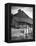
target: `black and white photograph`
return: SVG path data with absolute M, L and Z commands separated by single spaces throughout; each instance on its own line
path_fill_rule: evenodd
M 36 46 L 36 0 L 0 0 L 0 46 Z
M 6 8 L 5 11 L 5 16 L 6 14 L 5 19 L 6 17 L 5 22 L 6 26 L 5 27 L 5 40 L 9 42 L 22 42 L 31 41 L 35 41 L 35 6 L 34 5 L 26 4 L 17 4 L 9 3 L 4 7 Z M 6 9 L 7 9 L 7 10 L 6 11 Z
M 11 6 L 11 16 L 13 16 L 12 20 L 11 21 L 11 40 L 22 40 L 33 39 L 33 8 L 31 7 L 23 7 L 15 6 Z

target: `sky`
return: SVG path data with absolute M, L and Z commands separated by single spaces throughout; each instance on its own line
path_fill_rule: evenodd
M 16 6 L 12 6 L 11 9 L 11 14 L 13 14 L 13 15 L 19 12 L 17 11 L 20 9 L 24 11 L 29 17 L 33 19 L 33 8 L 31 7 L 22 7 Z

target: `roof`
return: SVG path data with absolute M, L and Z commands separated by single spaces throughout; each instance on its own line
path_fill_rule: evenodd
M 19 10 L 17 14 L 14 15 L 14 19 L 19 22 L 25 22 L 31 24 L 33 24 L 33 19 L 32 19 L 24 12 L 20 10 Z

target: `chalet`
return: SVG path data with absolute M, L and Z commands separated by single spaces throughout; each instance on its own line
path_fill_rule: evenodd
M 24 33 L 24 38 L 26 33 L 28 36 L 28 34 L 33 32 L 33 19 L 29 17 L 26 13 L 19 9 L 17 14 L 13 15 L 12 23 L 11 26 L 16 29 L 21 30 L 22 33 Z

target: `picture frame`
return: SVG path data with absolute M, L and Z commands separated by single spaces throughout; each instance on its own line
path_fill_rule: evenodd
M 7 42 L 7 43 L 13 43 L 13 42 L 31 42 L 31 41 L 35 41 L 35 5 L 34 4 L 7 3 L 5 4 L 5 42 Z M 26 31 L 28 28 L 27 29 L 23 29 L 23 27 L 28 27 L 29 26 L 31 30 L 31 27 L 34 27 L 32 28 L 32 33 L 30 33 L 30 30 L 29 33 L 30 35 L 28 36 L 28 33 L 27 33 L 28 31 Z M 32 19 L 30 19 L 30 17 L 27 16 L 27 15 L 32 16 L 33 20 Z M 17 26 L 16 22 L 14 22 L 14 20 L 17 21 L 17 23 L 20 23 L 18 24 L 19 26 Z M 28 14 L 26 14 L 22 10 L 23 10 Z M 21 29 L 22 30 L 21 33 L 19 33 Z M 17 9 L 19 13 L 17 13 Z M 22 26 L 22 25 L 25 25 L 25 26 Z M 30 15 L 29 12 L 31 13 Z M 24 32 L 26 32 L 25 34 Z M 22 10 L 19 10 L 22 9 Z M 25 30 L 25 31 L 22 31 Z M 16 25 L 14 26 L 14 25 Z M 17 33 L 17 32 L 19 32 Z M 31 34 L 33 34 L 31 35 Z M 30 38 L 29 37 L 30 36 Z M 25 38 L 25 37 L 27 37 Z M 21 11 L 22 11 L 22 12 Z M 16 14 L 15 13 L 16 13 Z M 32 14 L 32 15 L 31 14 Z M 27 16 L 27 17 L 26 16 Z M 17 17 L 17 18 L 16 18 Z M 20 17 L 20 18 L 19 18 Z M 26 18 L 26 19 L 25 19 Z M 27 24 L 28 24 L 28 25 Z M 26 25 L 27 25 L 27 26 Z M 31 26 L 30 26 L 31 25 Z M 17 37 L 16 37 L 17 36 Z M 28 38 L 27 38 L 28 37 Z

